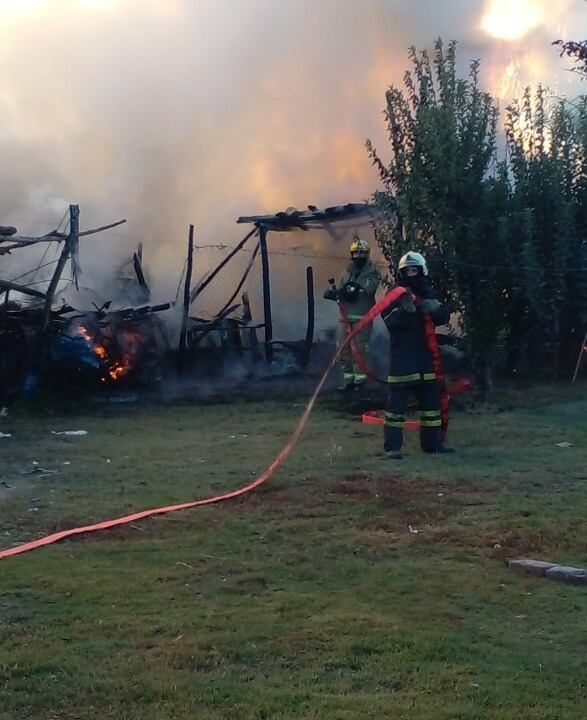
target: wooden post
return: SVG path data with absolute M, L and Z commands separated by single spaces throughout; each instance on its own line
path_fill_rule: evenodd
M 187 329 L 190 301 L 190 295 L 193 264 L 193 249 L 194 225 L 190 224 L 189 228 L 188 245 L 188 250 L 184 290 L 182 321 L 179 342 L 178 367 L 180 371 L 184 371 L 186 367 L 187 339 Z
M 70 221 L 70 229 L 68 237 L 65 239 L 63 248 L 54 273 L 50 282 L 45 299 L 43 323 L 43 330 L 47 329 L 49 324 L 52 305 L 54 300 L 55 293 L 67 261 L 71 254 L 75 249 L 79 239 L 79 205 L 69 205 Z
M 273 360 L 272 333 L 271 299 L 270 286 L 269 263 L 267 243 L 267 229 L 264 225 L 259 225 L 260 239 L 260 249 L 262 265 L 263 298 L 264 312 L 265 346 L 265 354 L 267 362 L 269 363 Z
M 141 256 L 136 251 L 133 255 L 133 266 L 139 287 L 141 291 L 141 296 L 140 301 L 144 302 L 150 299 L 150 290 L 146 280 L 142 266 Z
M 576 365 L 574 374 L 572 380 L 573 384 L 576 380 L 580 366 L 583 355 L 586 349 L 587 339 L 587 331 L 583 338 L 580 349 L 579 354 Z
M 249 296 L 247 292 L 242 293 L 242 305 L 243 309 L 242 320 L 248 324 L 249 342 L 252 363 L 255 364 L 260 361 L 258 341 L 256 330 L 253 321 Z
M 313 343 L 315 320 L 315 304 L 314 293 L 313 270 L 312 266 L 308 266 L 306 269 L 307 308 L 307 326 L 305 342 L 302 358 L 302 367 L 307 367 L 309 361 Z

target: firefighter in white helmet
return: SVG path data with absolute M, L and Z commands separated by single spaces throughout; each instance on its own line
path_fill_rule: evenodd
M 390 333 L 390 356 L 389 393 L 384 426 L 384 448 L 389 458 L 402 459 L 403 431 L 410 394 L 416 394 L 420 412 L 420 442 L 422 450 L 427 453 L 449 453 L 455 450 L 443 443 L 441 415 L 441 387 L 434 369 L 433 352 L 426 328 L 434 335 L 434 326 L 446 324 L 450 314 L 447 305 L 440 302 L 428 282 L 429 273 L 425 258 L 419 253 L 410 251 L 399 260 L 396 284 L 403 287 L 409 291 L 381 315 Z M 433 324 L 426 323 L 427 318 L 431 319 Z
M 354 235 L 350 247 L 350 261 L 337 286 L 333 286 L 324 293 L 324 298 L 339 301 L 344 319 L 345 315 L 351 329 L 375 305 L 375 295 L 381 281 L 380 275 L 370 259 L 370 245 L 358 235 Z M 347 345 L 342 352 L 340 360 L 345 390 L 358 390 L 362 388 L 367 378 L 364 369 L 353 355 L 350 345 Z M 354 344 L 360 356 L 366 360 L 371 333 L 371 324 L 355 337 Z M 341 337 L 343 342 L 349 329 L 343 319 L 343 326 Z

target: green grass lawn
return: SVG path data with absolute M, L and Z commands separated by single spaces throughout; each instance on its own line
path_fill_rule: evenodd
M 421 456 L 414 432 L 408 435 L 408 452 L 401 464 L 384 458 L 379 428 L 364 425 L 327 402 L 320 404 L 292 458 L 265 487 L 239 501 L 171 514 L 0 561 L 0 719 L 85 720 L 239 719 L 550 720 L 584 720 L 587 716 L 587 589 L 515 574 L 505 566 L 505 558 L 525 556 L 587 567 L 587 387 L 552 386 L 509 395 L 491 405 L 454 413 L 449 436 L 460 452 L 454 457 Z M 204 407 L 125 407 L 84 412 L 15 411 L 1 421 L 0 430 L 14 435 L 0 440 L 1 458 L 0 544 L 5 547 L 60 529 L 160 505 L 203 497 L 248 483 L 270 460 L 287 437 L 303 407 L 266 402 Z M 59 473 L 22 475 L 34 462 Z M 86 437 L 57 436 L 51 430 L 87 429 Z

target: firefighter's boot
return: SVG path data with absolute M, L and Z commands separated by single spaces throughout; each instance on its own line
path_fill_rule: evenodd
M 401 460 L 403 458 L 401 451 L 390 450 L 385 453 L 388 459 L 397 460 Z
M 451 446 L 447 445 L 441 442 L 435 446 L 429 449 L 424 449 L 424 452 L 432 454 L 452 454 L 456 452 L 455 448 Z

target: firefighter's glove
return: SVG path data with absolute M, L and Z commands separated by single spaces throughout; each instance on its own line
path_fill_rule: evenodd
M 350 302 L 354 302 L 359 294 L 360 288 L 356 283 L 352 282 L 347 282 L 342 289 L 342 297 L 345 301 Z
M 329 289 L 327 289 L 323 294 L 324 299 L 336 301 L 338 300 L 338 295 L 337 291 L 333 288 Z
M 424 299 L 419 306 L 422 312 L 426 314 L 430 314 L 435 312 L 441 307 L 441 303 L 435 299 Z
M 410 291 L 408 291 L 402 295 L 399 302 L 399 309 L 404 312 L 409 313 L 416 313 L 416 308 L 413 295 Z

